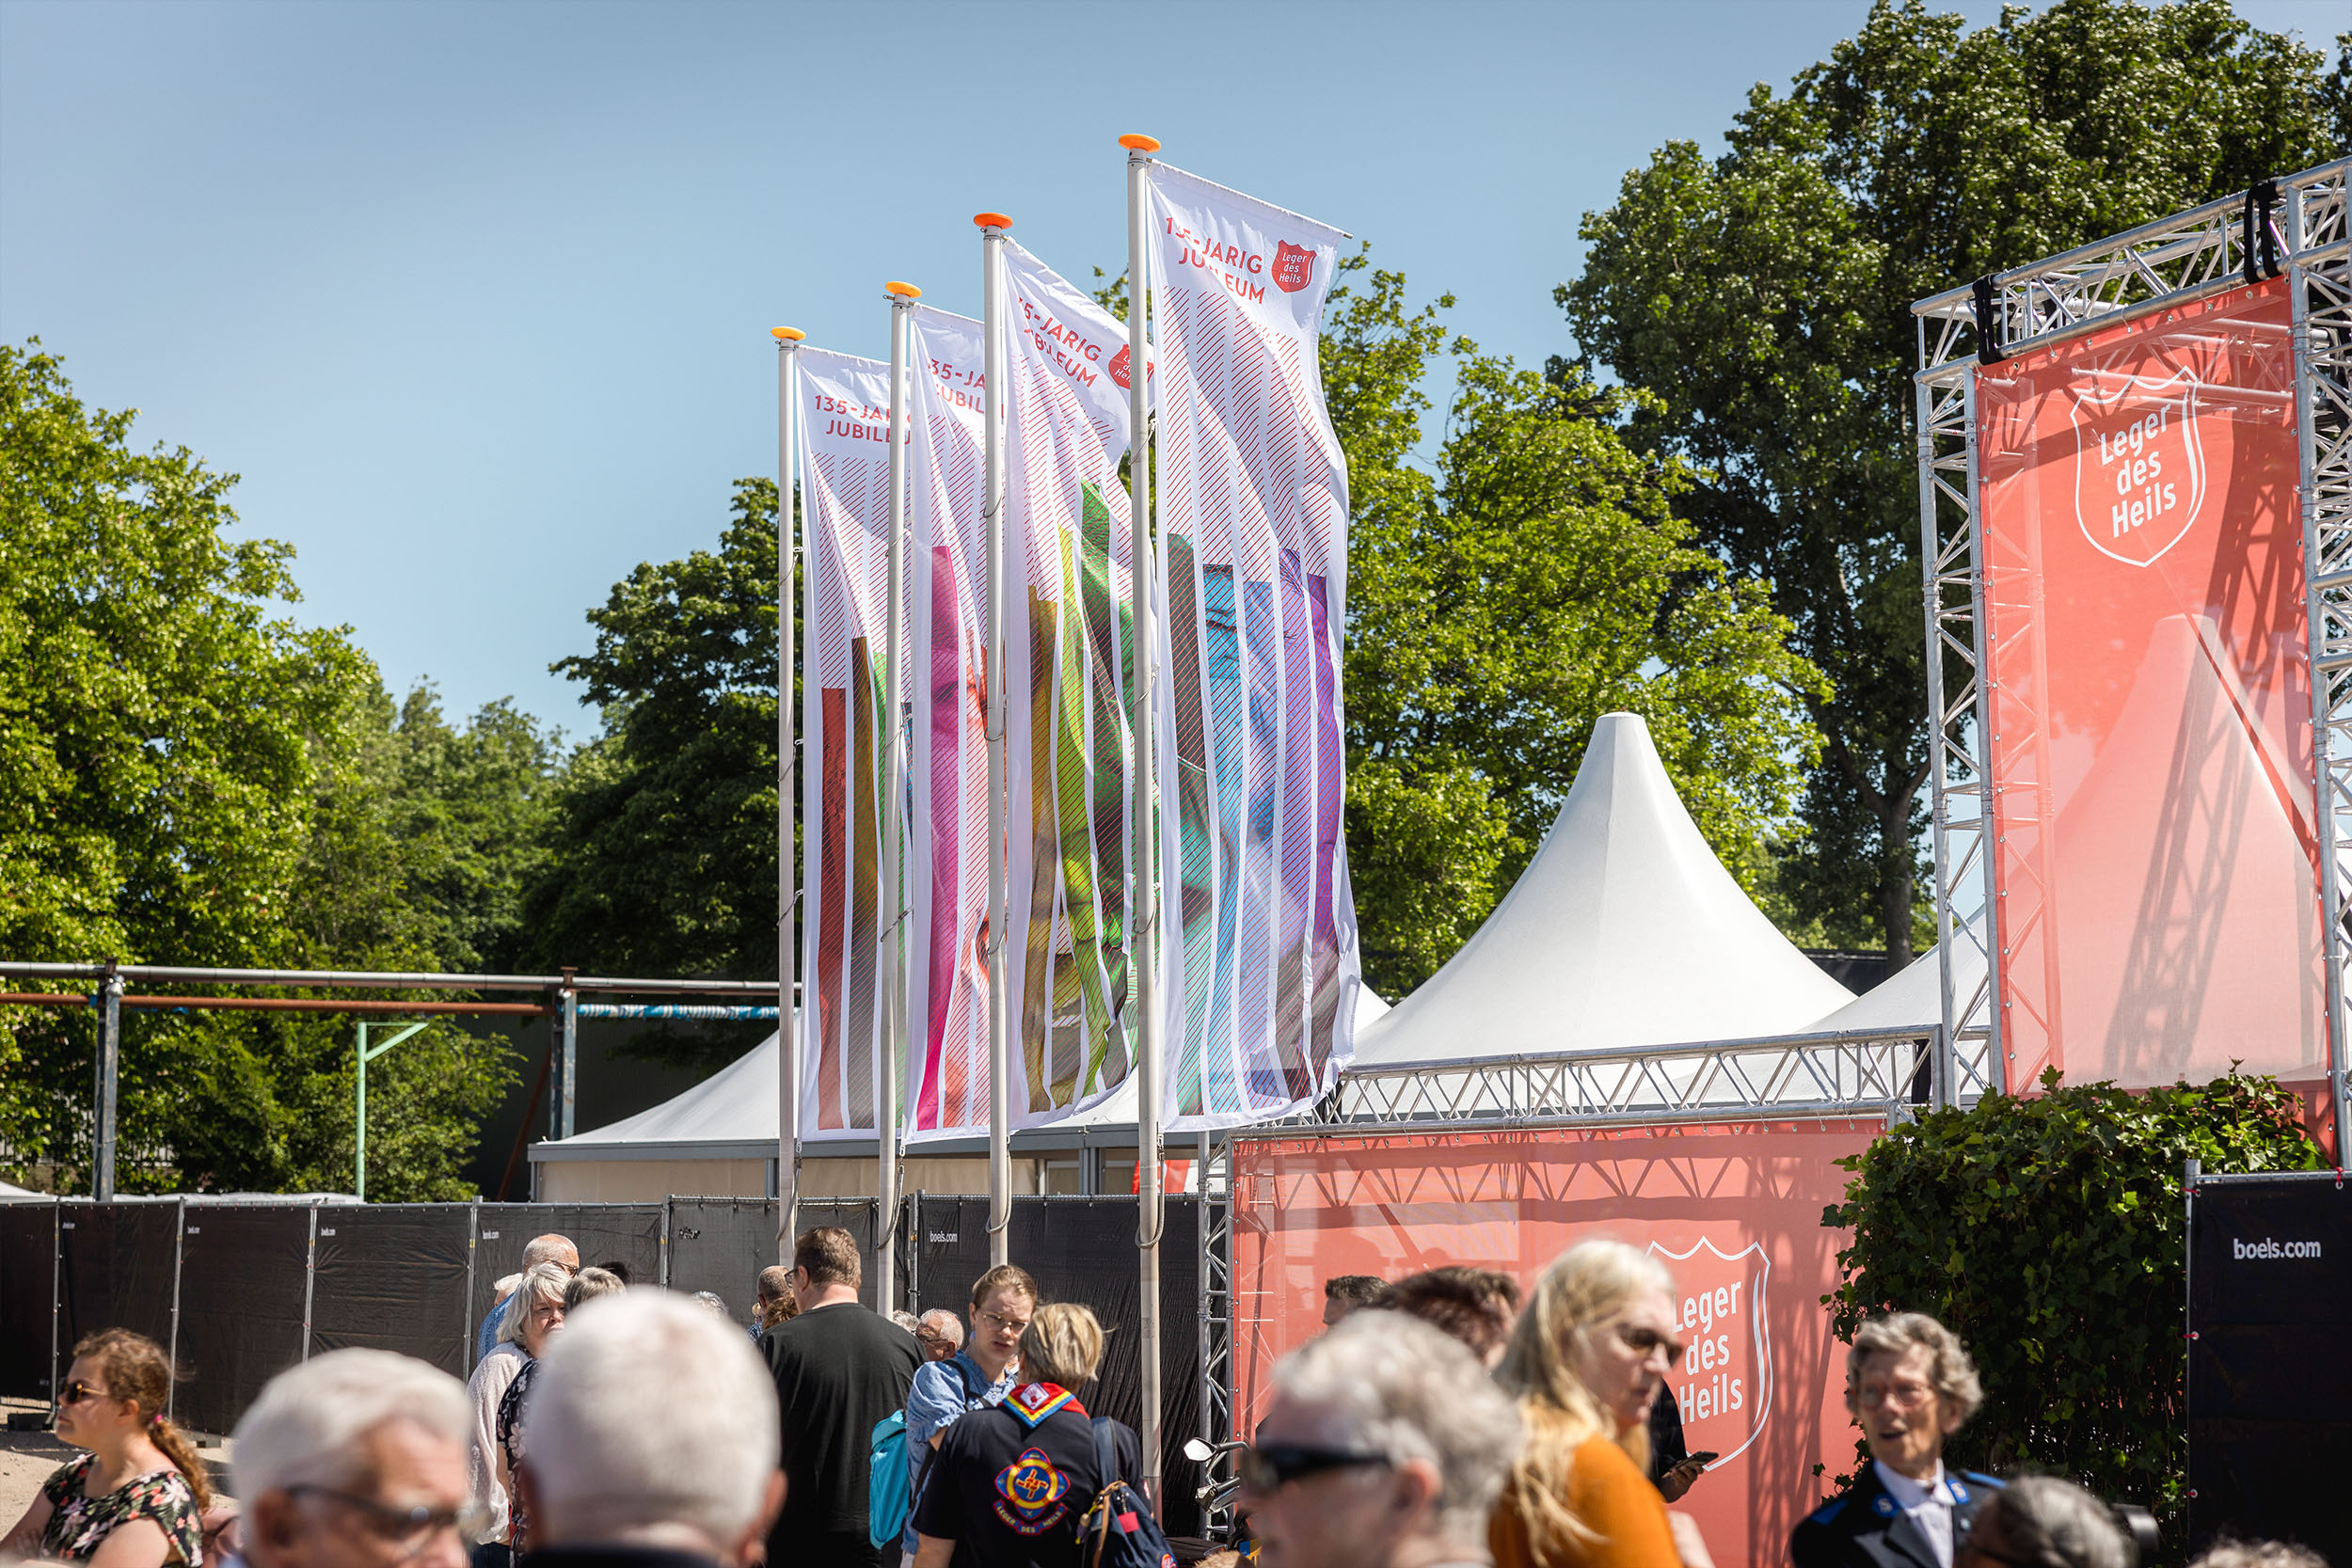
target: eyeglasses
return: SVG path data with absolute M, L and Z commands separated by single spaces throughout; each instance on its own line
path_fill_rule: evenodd
M 326 1498 L 366 1515 L 373 1531 L 398 1548 L 398 1560 L 405 1561 L 422 1552 L 441 1531 L 455 1530 L 469 1545 L 491 1525 L 491 1509 L 471 1503 L 458 1509 L 436 1509 L 421 1505 L 403 1510 L 322 1485 L 295 1484 L 283 1489 L 291 1496 L 311 1496 Z
M 1908 1409 L 1917 1406 L 1932 1397 L 1934 1390 L 1926 1384 L 1909 1381 L 1888 1385 L 1864 1384 L 1856 1391 L 1856 1402 L 1863 1406 L 1887 1405 L 1899 1409 Z
M 1389 1466 L 1391 1463 L 1386 1456 L 1349 1450 L 1284 1444 L 1253 1445 L 1238 1450 L 1237 1472 L 1244 1489 L 1261 1496 L 1267 1496 L 1292 1481 L 1332 1469 L 1362 1465 Z
M 1649 1328 L 1618 1324 L 1616 1333 L 1624 1344 L 1645 1360 L 1662 1348 L 1669 1369 L 1677 1366 L 1684 1354 L 1686 1348 L 1681 1342 Z
M 979 1311 L 975 1314 L 976 1318 L 995 1323 L 1008 1332 L 1017 1335 L 1026 1331 L 1030 1319 L 1011 1319 L 992 1311 Z
M 115 1398 L 104 1389 L 93 1387 L 77 1380 L 67 1385 L 60 1399 L 60 1404 L 76 1404 L 91 1399 L 110 1399 Z

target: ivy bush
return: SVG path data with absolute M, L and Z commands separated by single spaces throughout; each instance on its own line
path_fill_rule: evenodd
M 1936 1111 L 1898 1128 L 1840 1165 L 1855 1174 L 1843 1203 L 1825 1210 L 1823 1225 L 1851 1229 L 1854 1241 L 1838 1254 L 1842 1283 L 1826 1301 L 1838 1337 L 1848 1342 L 1866 1318 L 1901 1309 L 1930 1313 L 1959 1334 L 1978 1363 L 1985 1406 L 1947 1445 L 1948 1463 L 2000 1474 L 2044 1473 L 2073 1480 L 2110 1501 L 2139 1503 L 2169 1521 L 2183 1506 L 2185 1256 L 2183 1161 L 2196 1157 L 2207 1171 L 2301 1170 L 2324 1165 L 2321 1150 L 2296 1121 L 2301 1102 L 2271 1078 L 2232 1074 L 2205 1085 L 2127 1091 L 2106 1082 L 2066 1086 L 2052 1070 L 2034 1098 L 1988 1096 L 1969 1110 Z

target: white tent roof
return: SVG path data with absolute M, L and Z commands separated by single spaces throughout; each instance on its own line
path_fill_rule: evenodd
M 534 1146 L 533 1158 L 590 1158 L 598 1154 L 660 1149 L 681 1158 L 738 1157 L 754 1145 L 771 1154 L 778 1140 L 778 1036 L 771 1034 L 752 1051 L 701 1083 L 657 1106 L 607 1126 Z M 1132 1077 L 1098 1105 L 1051 1126 L 1016 1132 L 1016 1140 L 1027 1133 L 1099 1132 L 1133 1130 L 1137 1120 L 1136 1082 Z M 1375 1019 L 1387 1010 L 1387 1004 L 1365 990 L 1359 1004 L 1359 1019 Z M 825 1151 L 812 1145 L 811 1153 Z
M 1938 952 L 1931 947 L 1888 979 L 1806 1027 L 1807 1034 L 1924 1031 L 1937 1027 L 1943 1019 Z M 1954 945 L 1956 1000 L 1964 1004 L 1984 982 L 1985 958 L 1973 942 L 1963 938 Z
M 1483 926 L 1438 973 L 1357 1037 L 1357 1069 L 1755 1038 L 1802 1032 L 1854 998 L 1783 936 L 1740 888 L 1708 846 L 1671 785 L 1642 718 L 1619 712 L 1601 717 L 1564 807 L 1524 874 Z

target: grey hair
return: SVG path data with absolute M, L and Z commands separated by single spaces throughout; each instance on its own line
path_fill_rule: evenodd
M 2190 1568 L 2328 1568 L 2325 1560 L 2316 1552 L 2296 1544 L 2273 1541 L 2222 1540 L 2190 1564 Z
M 755 1523 L 780 1452 L 780 1417 L 774 1383 L 746 1335 L 687 1297 L 656 1287 L 615 1293 L 584 1309 L 550 1344 L 531 1393 L 531 1466 L 548 1545 L 613 1543 L 649 1525 L 681 1525 L 699 1530 L 724 1550 Z
M 961 1349 L 965 1338 L 963 1324 L 956 1313 L 946 1308 L 934 1308 L 923 1313 L 917 1324 L 930 1324 L 944 1338 Z
M 2017 1479 L 1996 1493 L 1976 1520 L 1973 1531 L 1980 1536 L 1992 1523 L 2008 1561 L 2036 1568 L 2135 1568 L 2137 1552 L 2105 1505 L 2083 1489 L 2066 1481 L 2045 1477 Z
M 919 1326 L 919 1321 L 914 1314 L 902 1310 L 894 1310 L 888 1314 L 890 1321 L 912 1335 Z
M 608 1294 L 616 1293 L 628 1288 L 615 1274 L 599 1267 L 591 1266 L 582 1269 L 569 1279 L 562 1294 L 567 1317 L 587 1302 Z
M 554 1262 L 540 1262 L 527 1269 L 508 1299 L 497 1337 L 498 1342 L 521 1345 L 532 1307 L 542 1301 L 563 1302 L 572 1277 L 570 1271 Z
M 1855 1334 L 1848 1358 L 1850 1408 L 1852 1380 L 1858 1379 L 1865 1357 L 1872 1353 L 1886 1352 L 1899 1357 L 1915 1348 L 1927 1351 L 1930 1362 L 1930 1378 L 1941 1403 L 1957 1412 L 1963 1422 L 1973 1417 L 1983 1402 L 1982 1388 L 1974 1363 L 1959 1338 L 1934 1318 L 1923 1313 L 1903 1312 L 1867 1321 Z
M 390 1421 L 406 1420 L 462 1452 L 470 1432 L 470 1408 L 464 1386 L 449 1374 L 412 1357 L 383 1350 L 353 1348 L 329 1352 L 272 1377 L 235 1426 L 232 1466 L 237 1493 L 247 1508 L 262 1494 L 301 1484 L 345 1488 L 361 1482 L 367 1463 L 358 1447 L 367 1433 Z
M 1343 1431 L 1346 1446 L 1385 1456 L 1393 1465 L 1422 1459 L 1434 1466 L 1441 1482 L 1433 1523 L 1438 1533 L 1454 1545 L 1484 1548 L 1489 1514 L 1525 1437 L 1516 1403 L 1496 1386 L 1466 1346 L 1425 1323 L 1398 1312 L 1362 1307 L 1280 1361 L 1273 1373 L 1277 1394 L 1315 1410 Z

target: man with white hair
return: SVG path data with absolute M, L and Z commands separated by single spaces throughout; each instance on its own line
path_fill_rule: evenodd
M 496 1345 L 506 1302 L 513 1289 L 532 1267 L 543 1262 L 558 1263 L 568 1274 L 577 1274 L 580 1266 L 578 1250 L 573 1241 L 559 1234 L 549 1233 L 535 1237 L 527 1243 L 521 1267 L 517 1274 L 501 1280 L 506 1289 L 497 1293 L 497 1298 L 477 1330 L 476 1361 L 488 1357 Z
M 962 1348 L 964 1333 L 961 1319 L 954 1311 L 945 1308 L 933 1308 L 922 1314 L 912 1330 L 926 1362 L 949 1360 Z
M 421 1361 L 387 1351 L 349 1348 L 319 1356 L 272 1378 L 234 1430 L 233 1478 L 242 1504 L 245 1559 L 254 1568 L 464 1568 L 469 1544 L 486 1521 L 469 1515 L 467 1448 L 470 1413 L 462 1384 Z
M 584 1305 L 544 1355 L 531 1402 L 531 1460 L 520 1480 L 535 1523 L 532 1562 L 546 1568 L 746 1568 L 763 1557 L 769 1528 L 782 1506 L 785 1483 L 779 1465 L 780 1425 L 775 1391 L 755 1351 L 731 1323 L 673 1291 L 643 1288 L 609 1295 Z
M 1523 1442 L 1518 1412 L 1462 1343 L 1424 1323 L 1393 1311 L 1360 1307 L 1278 1364 L 1274 1376 L 1275 1401 L 1240 1464 L 1243 1506 L 1251 1515 L 1264 1568 L 1425 1568 L 1488 1561 L 1487 1517 Z

